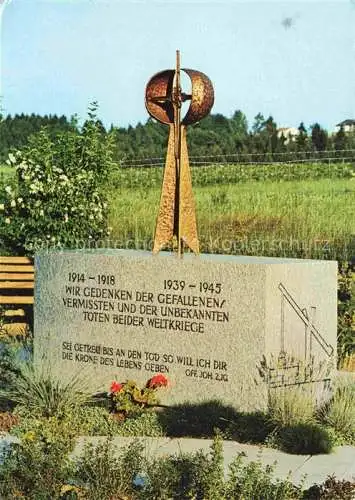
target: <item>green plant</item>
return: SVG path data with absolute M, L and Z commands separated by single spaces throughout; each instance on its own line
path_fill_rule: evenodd
M 338 378 L 333 396 L 319 409 L 319 418 L 322 423 L 333 428 L 340 437 L 346 442 L 353 444 L 355 443 L 355 382 L 353 377 L 350 375 L 345 378 Z
M 114 446 L 111 439 L 107 439 L 95 446 L 90 444 L 86 446 L 81 457 L 76 459 L 75 476 L 77 484 L 85 487 L 86 497 L 89 500 L 121 498 L 131 498 L 134 493 L 134 487 L 133 482 L 135 477 L 145 466 L 145 460 L 143 454 L 143 447 L 138 441 L 134 442 L 129 446 L 119 451 Z
M 355 495 L 355 481 L 338 480 L 333 476 L 329 476 L 322 485 L 314 485 L 304 492 L 302 499 L 305 500 L 353 500 Z
M 222 206 L 224 205 L 228 205 L 229 203 L 228 195 L 226 190 L 222 190 L 214 194 L 212 191 L 211 198 L 211 204 L 214 205 Z
M 302 386 L 293 386 L 289 387 L 282 387 L 269 390 L 268 415 L 271 424 L 278 428 L 295 425 L 302 423 L 309 423 L 314 421 L 314 416 L 316 408 L 314 396 L 309 389 Z
M 9 409 L 11 406 L 11 402 L 5 399 L 1 399 L 1 390 L 7 390 L 13 386 L 21 371 L 21 367 L 32 360 L 33 346 L 33 340 L 32 335 L 28 335 L 25 339 L 18 340 L 17 338 L 6 336 L 2 336 L 0 339 L 0 406 L 4 409 Z
M 73 377 L 70 381 L 66 382 L 52 376 L 49 369 L 40 370 L 36 368 L 31 364 L 27 364 L 20 369 L 10 388 L 3 388 L 0 392 L 0 396 L 4 399 L 18 405 L 33 416 L 53 417 L 51 416 L 63 417 L 69 411 L 74 408 L 83 404 L 91 399 L 91 394 L 87 391 L 84 382 L 78 377 Z
M 227 185 L 259 181 L 289 181 L 312 180 L 328 178 L 336 179 L 347 178 L 352 178 L 355 172 L 353 163 L 335 163 L 330 165 L 327 163 L 299 163 L 255 164 L 251 165 L 247 164 L 228 164 L 191 167 L 194 186 Z M 160 168 L 148 168 L 134 167 L 132 168 L 117 168 L 116 181 L 120 187 L 131 188 L 142 188 L 159 187 L 161 183 L 162 171 Z
M 277 430 L 276 437 L 276 441 L 279 448 L 286 452 L 296 454 L 327 454 L 331 452 L 334 446 L 336 438 L 332 432 L 319 424 L 315 423 L 307 423 L 303 422 L 283 427 Z
M 224 499 L 224 483 L 223 466 L 222 443 L 217 435 L 211 447 L 211 454 L 206 454 L 201 450 L 194 453 L 181 453 L 177 455 L 158 457 L 153 458 L 145 464 L 145 468 L 141 471 L 143 478 L 139 493 L 140 500 L 181 499 L 192 498 L 201 499 L 220 500 Z
M 153 459 L 148 465 L 144 473 L 144 479 L 139 498 L 143 500 L 160 499 L 182 499 L 190 498 L 212 500 L 227 500 L 231 499 L 250 500 L 280 500 L 300 498 L 300 490 L 294 487 L 289 480 L 275 480 L 273 476 L 274 466 L 263 467 L 260 460 L 256 462 L 245 463 L 241 452 L 230 465 L 227 480 L 224 476 L 223 467 L 222 443 L 218 434 L 214 439 L 209 455 L 201 451 L 192 454 L 181 454 L 174 456 Z
M 338 364 L 341 365 L 345 358 L 352 355 L 355 351 L 354 330 L 355 332 L 355 270 L 354 263 L 347 262 L 343 262 L 339 264 L 338 287 L 338 334 L 337 341 Z
M 333 365 L 333 360 L 316 363 L 313 357 L 309 362 L 302 361 L 281 351 L 276 359 L 273 355 L 268 361 L 265 356 L 261 361 L 259 368 L 259 374 L 268 386 L 268 408 L 267 410 L 269 423 L 277 429 L 287 426 L 289 427 L 301 423 L 310 423 L 315 422 L 315 416 L 317 407 L 327 394 L 330 372 Z
M 30 500 L 49 499 L 59 499 L 61 495 L 61 489 L 67 478 L 71 473 L 71 465 L 68 458 L 68 453 L 72 450 L 74 443 L 74 434 L 70 425 L 61 421 L 55 417 L 47 419 L 40 419 L 32 421 L 32 429 L 24 434 L 19 443 L 13 443 L 4 461 L 0 466 L 0 497 L 6 499 L 10 499 L 23 497 Z
M 113 436 L 145 436 L 158 437 L 164 434 L 155 411 L 145 411 L 131 415 L 123 421 L 114 418 L 115 415 L 111 413 L 105 408 L 90 404 L 77 407 L 67 411 L 64 418 L 68 421 L 77 435 L 100 436 L 106 435 Z M 16 415 L 20 415 L 21 423 L 18 428 L 18 432 L 23 433 L 23 429 L 30 429 L 32 418 L 27 413 L 24 418 L 21 412 L 16 411 Z
M 274 479 L 273 474 L 275 469 L 276 463 L 264 467 L 260 460 L 245 464 L 243 460 L 243 453 L 239 453 L 230 465 L 229 470 L 226 487 L 226 499 L 255 500 L 280 500 L 301 498 L 301 490 L 293 485 L 289 479 L 282 480 Z
M 112 410 L 120 414 L 124 417 L 130 414 L 140 413 L 145 408 L 149 406 L 157 405 L 158 401 L 156 392 L 158 388 L 167 386 L 168 382 L 165 376 L 161 374 L 157 374 L 150 379 L 143 388 L 139 388 L 136 382 L 130 380 L 121 384 L 114 380 L 111 384 L 109 396 L 112 403 Z
M 259 412 L 241 413 L 236 413 L 226 430 L 225 434 L 235 440 L 242 443 L 264 443 L 267 437 L 273 429 L 273 425 L 266 413 L 258 411 Z
M 31 254 L 40 249 L 84 246 L 90 240 L 101 239 L 107 235 L 107 210 L 106 185 L 112 158 L 112 139 L 110 135 L 103 134 L 96 116 L 97 103 L 93 103 L 89 109 L 89 117 L 79 133 L 75 130 L 69 130 L 59 133 L 54 139 L 45 127 L 29 139 L 28 145 L 21 150 L 9 154 L 8 162 L 16 171 L 18 182 L 6 185 L 0 197 L 4 202 L 0 204 L 0 210 L 4 216 L 0 220 L 0 232 L 2 236 L 2 245 L 14 252 Z
M 154 411 L 149 411 L 145 410 L 140 414 L 138 414 L 131 416 L 124 421 L 114 427 L 113 431 L 114 435 L 125 436 L 139 436 L 160 437 L 165 435 L 164 430 L 160 424 L 157 416 Z
M 201 251 L 211 253 L 328 259 L 350 260 L 353 253 L 353 228 L 346 222 L 352 220 L 354 205 L 353 188 L 349 189 L 349 181 L 345 179 L 312 179 L 312 165 L 307 165 L 309 176 L 304 180 L 295 180 L 282 183 L 282 167 L 279 176 L 268 182 L 262 182 L 262 168 L 268 175 L 269 167 L 257 165 L 249 168 L 248 172 L 260 172 L 260 181 L 238 179 L 238 165 L 205 168 L 206 186 L 198 180 L 204 167 L 196 167 L 196 176 L 194 180 L 196 205 Z M 150 249 L 155 220 L 155 212 L 151 210 L 151 206 L 158 206 L 159 200 L 162 170 L 153 168 L 149 169 L 121 169 L 123 176 L 118 179 L 119 189 L 110 192 L 110 214 L 109 221 L 112 230 L 108 246 Z M 228 195 L 228 204 L 222 205 L 216 204 L 211 212 L 211 195 L 217 196 L 227 189 Z M 230 171 L 233 181 L 226 180 L 228 187 L 223 184 L 223 176 Z

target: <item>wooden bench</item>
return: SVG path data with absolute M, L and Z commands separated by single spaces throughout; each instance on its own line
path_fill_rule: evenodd
M 0 334 L 17 335 L 22 335 L 26 334 L 29 324 L 32 325 L 34 296 L 33 297 L 34 281 L 34 270 L 33 261 L 27 257 L 0 256 L 0 306 L 2 319 L 0 325 Z

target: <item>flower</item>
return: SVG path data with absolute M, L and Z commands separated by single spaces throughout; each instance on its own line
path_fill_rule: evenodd
M 8 158 L 9 163 L 12 164 L 10 163 L 15 163 L 16 159 L 14 155 L 11 153 L 9 153 Z
M 164 375 L 160 374 L 153 376 L 147 383 L 147 387 L 150 388 L 154 389 L 160 387 L 165 387 L 168 385 L 168 381 L 166 377 Z
M 123 385 L 116 381 L 113 381 L 111 384 L 110 388 L 110 392 L 114 394 L 114 393 L 119 392 L 120 392 L 123 387 Z
M 36 436 L 35 432 L 30 430 L 31 431 L 26 432 L 23 437 L 23 440 L 28 441 L 34 441 L 36 437 Z
M 11 220 L 10 222 L 10 218 L 5 218 L 5 222 L 6 224 L 10 224 Z
M 3 211 L 5 207 L 4 208 L 4 204 L 0 204 L 0 211 Z
M 5 187 L 5 193 L 6 191 L 9 195 L 10 194 L 12 190 L 11 188 L 12 187 L 8 185 L 8 186 Z
M 16 201 L 15 200 L 11 200 L 10 206 L 13 208 L 16 207 Z

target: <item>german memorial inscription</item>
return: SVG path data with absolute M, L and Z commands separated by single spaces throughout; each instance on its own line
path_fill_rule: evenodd
M 71 377 L 78 373 L 85 375 L 93 391 L 107 390 L 113 378 L 119 381 L 134 380 L 143 385 L 156 373 L 164 374 L 169 379 L 169 390 L 163 395 L 162 404 L 189 402 L 195 403 L 216 399 L 246 411 L 262 408 L 267 404 L 267 387 L 312 382 L 312 376 L 302 369 L 302 363 L 308 368 L 315 361 L 328 360 L 334 356 L 336 343 L 337 262 L 211 255 L 199 255 L 199 245 L 187 147 L 186 128 L 208 114 L 214 103 L 214 91 L 211 81 L 204 73 L 190 69 L 182 69 L 191 81 L 190 93 L 183 92 L 180 83 L 180 54 L 177 50 L 176 68 L 156 73 L 147 84 L 145 96 L 146 108 L 152 117 L 170 128 L 160 202 L 154 238 L 153 253 L 123 250 L 49 252 L 36 255 L 35 311 L 35 362 L 49 364 L 53 373 L 62 377 Z M 262 361 L 272 354 L 277 358 L 279 354 L 293 356 L 298 362 L 284 363 L 284 370 L 269 370 L 266 379 L 260 376 Z M 158 253 L 170 241 L 175 241 L 177 254 Z M 190 102 L 185 116 L 181 117 L 182 105 L 186 101 Z M 187 247 L 193 252 L 183 256 Z
M 202 255 L 198 257 L 188 254 L 182 259 L 167 253 L 152 256 L 149 252 L 121 250 L 47 252 L 36 256 L 35 323 L 35 361 L 49 363 L 54 374 L 72 376 L 80 372 L 88 379 L 93 391 L 106 390 L 112 378 L 121 381 L 132 379 L 142 383 L 157 373 L 164 373 L 171 383 L 161 402 L 168 404 L 186 401 L 200 401 L 217 398 L 243 409 L 254 409 L 265 405 L 266 387 L 257 372 L 263 356 L 284 351 L 306 360 L 312 356 L 322 359 L 332 356 L 336 342 L 336 262 L 267 258 Z M 314 308 L 320 312 L 312 322 L 306 307 Z

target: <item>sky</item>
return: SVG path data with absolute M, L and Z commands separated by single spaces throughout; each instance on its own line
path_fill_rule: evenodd
M 238 108 L 245 113 L 250 127 L 258 111 L 266 117 L 272 114 L 279 127 L 298 126 L 302 120 L 307 127 L 317 121 L 331 132 L 337 123 L 348 118 L 355 119 L 355 0 L 259 1 L 209 0 L 12 0 L 1 10 L 1 34 L 0 103 L 3 114 L 25 113 L 78 115 L 83 120 L 90 102 L 97 100 L 99 104 L 99 116 L 106 126 L 114 125 L 124 127 L 146 122 L 148 116 L 144 103 L 145 87 L 151 76 L 162 69 L 174 68 L 176 48 L 181 51 L 181 66 L 202 71 L 208 75 L 214 85 L 215 103 L 212 112 L 230 117 Z

